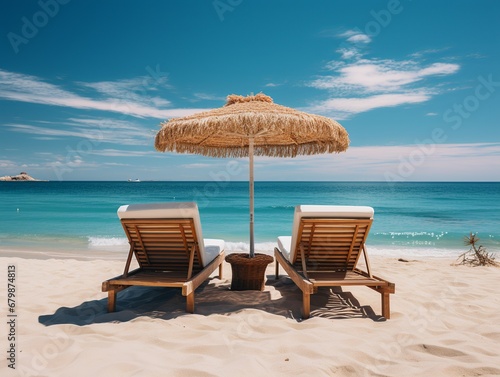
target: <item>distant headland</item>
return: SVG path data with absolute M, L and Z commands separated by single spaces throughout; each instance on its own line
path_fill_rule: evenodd
M 25 172 L 21 172 L 20 174 L 11 176 L 6 176 L 0 177 L 0 181 L 41 181 L 41 180 L 33 178 Z

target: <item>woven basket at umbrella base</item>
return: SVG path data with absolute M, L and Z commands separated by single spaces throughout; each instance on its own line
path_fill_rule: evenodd
M 256 253 L 254 257 L 250 259 L 248 253 L 237 253 L 226 255 L 225 261 L 231 264 L 232 272 L 231 290 L 263 290 L 265 285 L 265 271 L 268 265 L 274 261 L 273 257 L 268 255 Z

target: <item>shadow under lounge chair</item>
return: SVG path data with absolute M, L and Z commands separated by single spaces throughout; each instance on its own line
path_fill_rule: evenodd
M 374 210 L 370 207 L 360 206 L 338 206 L 300 205 L 295 208 L 292 236 L 284 236 L 278 237 L 278 246 L 275 250 L 276 266 L 276 278 L 279 277 L 280 264 L 297 286 L 303 291 L 303 318 L 310 318 L 310 295 L 317 292 L 318 287 L 351 286 L 363 285 L 373 289 L 381 294 L 382 315 L 386 318 L 390 319 L 390 311 L 389 294 L 395 293 L 395 284 L 391 283 L 372 274 L 365 244 L 373 219 Z M 365 260 L 366 272 L 356 267 L 361 253 Z
M 222 267 L 224 259 L 224 241 L 216 239 L 203 239 L 199 214 L 197 204 L 190 202 L 173 202 L 124 205 L 118 209 L 118 215 L 130 245 L 130 249 L 123 274 L 102 283 L 102 292 L 108 292 L 108 312 L 114 312 L 117 292 L 132 286 L 171 287 L 182 288 L 182 296 L 186 296 L 186 312 L 194 313 L 194 292 L 210 275 L 219 267 L 219 278 L 222 278 Z M 140 267 L 132 271 L 129 271 L 134 254 Z

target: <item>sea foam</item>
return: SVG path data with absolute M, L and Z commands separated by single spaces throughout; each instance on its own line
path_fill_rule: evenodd
M 225 250 L 226 254 L 235 253 L 248 253 L 250 248 L 249 243 L 243 242 L 225 242 Z M 273 242 L 264 242 L 260 243 L 255 243 L 254 249 L 256 253 L 261 253 L 271 255 L 274 253 L 274 248 L 278 245 Z
M 118 237 L 88 237 L 88 243 L 89 247 L 98 247 L 115 246 L 119 246 L 128 245 L 128 242 L 126 238 Z

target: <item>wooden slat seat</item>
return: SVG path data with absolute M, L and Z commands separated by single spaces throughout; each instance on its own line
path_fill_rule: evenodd
M 118 214 L 130 245 L 130 249 L 123 274 L 102 283 L 102 291 L 108 292 L 108 311 L 113 312 L 116 306 L 116 296 L 118 292 L 131 286 L 144 286 L 182 288 L 182 294 L 186 297 L 186 312 L 194 312 L 194 291 L 219 267 L 219 278 L 222 278 L 222 269 L 224 258 L 224 241 L 202 239 L 201 226 L 198 210 L 196 203 L 176 203 L 159 203 L 128 205 L 119 208 Z M 139 269 L 129 271 L 133 255 L 139 264 Z
M 389 294 L 395 293 L 395 285 L 372 274 L 365 244 L 373 219 L 374 210 L 370 207 L 352 206 L 297 206 L 295 210 L 294 219 L 291 237 L 278 237 L 278 246 L 275 250 L 276 266 L 276 278 L 279 277 L 280 264 L 303 293 L 303 317 L 307 319 L 310 315 L 310 295 L 315 293 L 318 287 L 351 286 L 363 285 L 375 290 L 381 294 L 382 302 L 382 314 L 385 318 L 390 319 L 390 311 Z M 365 258 L 366 272 L 356 267 L 361 255 Z

